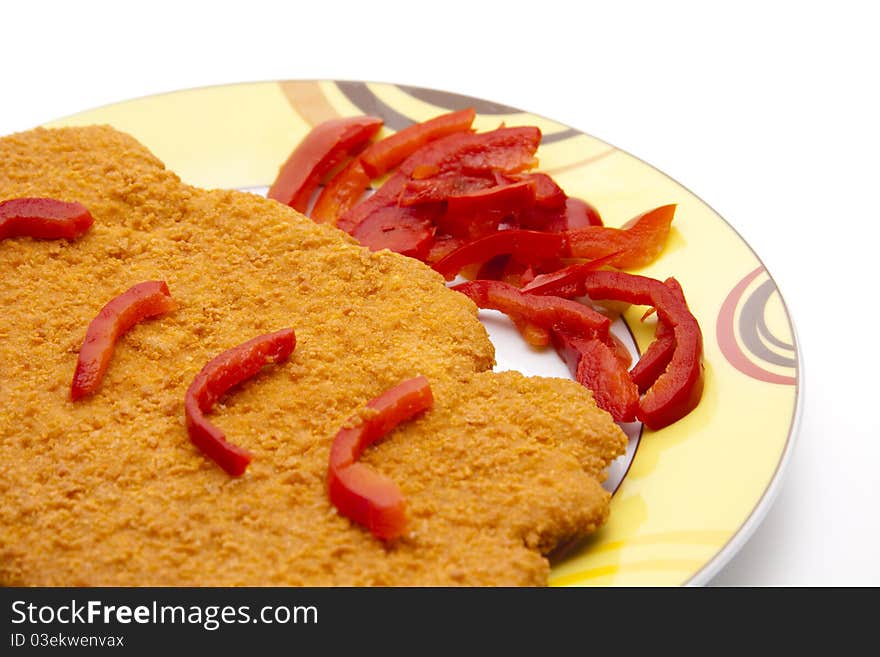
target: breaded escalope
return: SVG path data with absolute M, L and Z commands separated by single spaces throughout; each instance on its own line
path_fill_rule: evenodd
M 625 436 L 585 389 L 571 381 L 490 372 L 495 354 L 470 299 L 447 289 L 442 278 L 421 263 L 389 252 L 370 253 L 336 228 L 322 226 L 273 201 L 234 191 L 206 191 L 185 185 L 134 139 L 105 126 L 32 131 L 0 139 L 0 199 L 39 195 L 84 203 L 96 220 L 90 232 L 74 242 L 17 238 L 0 241 L 0 581 L 4 585 L 541 585 L 548 580 L 547 552 L 560 542 L 594 531 L 607 516 L 609 496 L 600 486 L 607 464 L 624 451 Z M 325 483 L 330 443 L 338 429 L 372 397 L 416 374 L 427 376 L 434 390 L 435 408 L 396 429 L 362 458 L 398 484 L 407 499 L 408 532 L 387 545 L 339 514 L 328 500 Z M 230 477 L 189 441 L 184 422 L 184 393 L 197 372 L 212 357 L 255 336 L 287 327 L 296 330 L 297 346 L 288 363 L 271 366 L 224 397 L 209 418 L 255 457 L 243 477 Z M 87 326 L 108 299 L 145 280 L 166 280 L 179 309 L 137 325 L 120 339 L 101 387 L 93 396 L 71 403 L 70 380 Z

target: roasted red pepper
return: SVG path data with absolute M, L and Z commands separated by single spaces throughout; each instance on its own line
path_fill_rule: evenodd
M 326 184 L 317 198 L 309 216 L 316 222 L 335 224 L 338 217 L 352 208 L 369 187 L 370 180 L 359 159 L 354 159 L 344 168 L 340 171 Z
M 389 390 L 367 403 L 368 414 L 352 417 L 348 426 L 340 430 L 334 438 L 330 452 L 327 483 L 330 501 L 343 515 L 366 528 L 381 540 L 392 540 L 402 535 L 406 527 L 405 501 L 400 490 L 392 480 L 357 460 L 366 448 L 387 434 L 398 425 L 433 406 L 433 397 L 428 380 L 422 376 L 407 380 Z
M 378 131 L 382 125 L 382 119 L 368 116 L 360 116 L 328 120 L 313 128 L 294 150 L 279 171 L 278 175 L 266 195 L 301 212 L 305 212 L 312 194 L 318 186 L 322 178 L 347 156 L 359 152 Z
M 608 264 L 624 269 L 644 267 L 654 261 L 662 251 L 665 246 L 676 207 L 675 205 L 666 205 L 647 212 L 634 219 L 629 228 L 621 229 L 602 226 L 592 226 L 568 231 L 567 235 L 570 243 L 571 255 L 578 258 L 599 258 L 618 251 L 618 255 Z
M 615 351 L 616 343 L 609 344 L 595 337 L 582 337 L 564 330 L 557 330 L 551 332 L 555 348 L 568 366 L 575 380 L 591 390 L 597 405 L 610 413 L 614 420 L 620 422 L 630 422 L 635 420 L 639 399 L 638 389 L 631 379 L 625 364 Z
M 446 213 L 439 219 L 438 227 L 442 232 L 455 236 L 474 239 L 495 233 L 502 222 L 509 222 L 515 225 L 519 223 L 518 218 L 532 209 L 536 201 L 534 185 L 527 180 L 485 188 L 471 193 L 449 196 L 447 200 Z
M 518 262 L 525 265 L 537 264 L 548 259 L 563 257 L 567 254 L 567 245 L 563 234 L 520 230 L 502 230 L 468 243 L 433 264 L 433 268 L 448 280 L 452 280 L 465 265 L 484 263 L 498 255 L 509 254 Z
M 137 323 L 147 318 L 167 313 L 177 308 L 176 302 L 171 298 L 167 284 L 163 281 L 147 281 L 132 287 L 106 304 L 87 328 L 85 339 L 80 350 L 71 386 L 70 395 L 71 400 L 75 401 L 94 392 L 99 386 L 108 367 L 116 343 L 119 337 Z
M 296 342 L 294 329 L 284 329 L 273 333 L 260 336 L 222 353 L 206 364 L 193 380 L 185 395 L 185 417 L 190 440 L 204 453 L 233 477 L 243 474 L 253 456 L 246 450 L 226 441 L 225 434 L 206 419 L 205 415 L 224 393 L 234 386 L 254 376 L 269 362 L 281 363 L 287 360 L 295 348 Z
M 10 237 L 27 236 L 39 239 L 64 239 L 73 240 L 82 235 L 93 225 L 94 219 L 86 208 L 78 202 L 65 202 L 50 198 L 28 197 L 24 198 L 15 198 L 0 202 L 0 240 Z
M 657 310 L 658 320 L 672 329 L 675 347 L 666 367 L 644 394 L 639 403 L 636 416 L 652 429 L 660 429 L 685 416 L 699 403 L 703 390 L 702 334 L 698 323 L 680 294 L 674 286 L 654 279 L 618 271 L 584 271 L 578 283 L 577 296 L 588 295 L 595 300 L 609 299 L 639 305 L 651 306 Z M 553 287 L 543 287 L 542 293 L 553 294 Z
M 479 308 L 498 310 L 510 316 L 519 318 L 544 329 L 563 328 L 579 335 L 606 338 L 610 323 L 607 317 L 576 301 L 553 296 L 541 296 L 533 294 L 525 294 L 516 288 L 502 281 L 482 280 L 474 280 L 451 287 L 471 298 Z
M 441 115 L 427 121 L 412 125 L 372 144 L 361 154 L 360 159 L 366 173 L 372 178 L 376 178 L 391 170 L 424 145 L 430 142 L 454 133 L 469 130 L 475 117 L 475 109 L 470 108 Z

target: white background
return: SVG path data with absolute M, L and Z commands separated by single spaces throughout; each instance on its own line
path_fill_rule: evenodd
M 721 585 L 880 585 L 880 486 L 880 423 L 877 418 L 878 336 L 880 149 L 877 20 L 869 13 L 870 3 L 749 3 L 515 2 L 307 2 L 170 2 L 9 2 L 0 12 L 0 136 L 95 106 L 159 92 L 220 83 L 297 78 L 365 79 L 413 84 L 468 94 L 527 109 L 586 131 L 646 160 L 694 191 L 730 222 L 760 255 L 781 289 L 796 324 L 806 376 L 805 405 L 798 441 L 776 503 L 751 540 L 712 582 Z

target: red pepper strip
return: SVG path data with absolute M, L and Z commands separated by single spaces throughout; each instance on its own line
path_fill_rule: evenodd
M 534 267 L 530 265 L 526 265 L 507 255 L 507 261 L 503 271 L 500 276 L 494 277 L 500 280 L 504 281 L 518 288 L 522 288 L 526 280 L 531 280 L 534 276 Z M 478 278 L 489 278 L 481 276 Z
M 413 178 L 407 183 L 399 201 L 400 205 L 409 206 L 425 203 L 446 201 L 450 196 L 463 196 L 481 193 L 494 188 L 494 179 L 486 175 L 464 175 L 459 172 L 448 172 L 441 175 L 428 174 L 423 178 Z
M 387 179 L 385 183 L 369 197 L 357 203 L 347 211 L 338 216 L 336 223 L 336 227 L 350 234 L 355 228 L 372 214 L 388 207 L 397 207 L 396 199 L 404 187 L 409 175 L 403 173 L 403 164 L 399 169 Z
M 335 224 L 337 217 L 350 209 L 361 197 L 370 185 L 370 179 L 359 160 L 354 159 L 325 185 L 318 197 L 309 215 L 315 222 Z
M 586 294 L 583 290 L 582 277 L 586 272 L 593 271 L 609 264 L 619 254 L 614 253 L 588 262 L 571 265 L 553 272 L 537 275 L 529 282 L 523 286 L 522 291 L 540 295 L 549 294 L 571 299 Z
M 613 348 L 598 338 L 586 338 L 556 329 L 551 332 L 555 348 L 568 366 L 575 380 L 591 390 L 597 405 L 611 414 L 614 420 L 620 422 L 630 422 L 635 420 L 639 399 L 638 389 L 631 379 L 625 365 L 621 361 Z
M 360 243 L 373 251 L 386 249 L 424 261 L 428 256 L 432 247 L 435 228 L 429 214 L 426 214 L 426 205 L 415 208 L 405 208 L 390 206 L 376 210 L 350 232 Z
M 558 327 L 566 328 L 577 334 L 593 336 L 604 338 L 608 333 L 610 322 L 608 318 L 578 302 L 559 297 L 525 294 L 516 288 L 501 281 L 476 280 L 463 283 L 450 288 L 464 294 L 470 298 L 481 308 L 498 310 L 510 316 L 515 316 L 547 330 Z
M 446 235 L 436 236 L 427 256 L 425 262 L 430 263 L 436 262 L 465 244 L 465 240 Z
M 94 219 L 86 208 L 79 203 L 59 201 L 51 198 L 28 197 L 10 199 L 0 203 L 0 240 L 10 237 L 27 236 L 39 239 L 64 239 L 73 240 L 82 235 L 93 225 Z
M 336 435 L 331 446 L 328 471 L 328 492 L 331 503 L 345 516 L 368 529 L 379 539 L 391 540 L 402 535 L 406 526 L 405 501 L 400 490 L 392 480 L 364 464 L 357 462 L 366 448 L 387 434 L 398 425 L 433 405 L 433 397 L 428 380 L 422 375 L 403 382 L 370 401 L 366 407 L 373 412 L 361 418 L 354 415 L 348 424 L 359 424 L 341 429 Z
M 567 246 L 563 234 L 545 233 L 537 231 L 511 230 L 502 230 L 470 242 L 433 264 L 433 268 L 448 280 L 452 280 L 459 271 L 468 264 L 483 263 L 498 255 L 510 254 L 521 264 L 535 264 L 545 259 L 566 255 Z
M 600 226 L 594 226 L 567 231 L 573 257 L 590 258 L 598 258 L 616 251 L 620 252 L 610 264 L 616 267 L 625 269 L 643 267 L 654 261 L 664 248 L 676 207 L 675 205 L 666 205 L 647 212 L 639 216 L 629 228 L 622 229 Z
M 603 222 L 599 213 L 592 205 L 581 199 L 573 197 L 569 197 L 566 201 L 564 220 L 564 226 L 559 227 L 560 230 L 574 230 L 591 226 L 603 226 Z
M 583 200 L 574 197 L 565 198 L 563 208 L 549 208 L 536 205 L 532 211 L 523 215 L 520 219 L 520 226 L 524 228 L 537 229 L 553 232 L 559 232 L 603 225 L 597 210 Z
M 541 139 L 541 133 L 538 127 L 501 128 L 483 133 L 458 133 L 432 143 L 416 152 L 402 165 L 410 177 L 399 199 L 400 204 L 407 205 L 436 201 L 445 201 L 449 196 L 496 185 L 496 173 L 515 173 L 534 166 L 536 161 L 534 156 Z
M 555 209 L 561 208 L 565 206 L 567 198 L 566 194 L 552 178 L 546 173 L 537 172 L 517 175 L 512 179 L 531 183 L 534 190 L 535 204 L 540 207 Z
M 509 256 L 498 256 L 482 266 L 476 279 L 491 279 L 503 281 L 517 288 L 522 288 L 524 283 L 534 278 L 534 267 L 521 264 Z M 536 348 L 543 348 L 550 344 L 550 331 L 516 316 L 510 316 L 512 321 L 526 343 Z
M 609 333 L 609 339 L 605 342 L 614 352 L 616 356 L 624 368 L 628 369 L 632 363 L 632 356 L 626 346 L 618 337 L 611 333 Z
M 640 393 L 644 394 L 666 369 L 671 361 L 676 345 L 673 329 L 664 323 L 659 322 L 656 329 L 654 339 L 639 359 L 635 366 L 630 370 L 630 377 L 638 387 Z
M 551 340 L 551 331 L 547 329 L 522 319 L 511 315 L 511 319 L 518 331 L 522 336 L 526 343 L 537 348 L 542 348 L 547 346 Z
M 324 176 L 348 155 L 358 152 L 376 133 L 382 125 L 382 119 L 368 116 L 360 116 L 328 120 L 314 127 L 293 151 L 279 171 L 278 175 L 266 195 L 301 212 L 305 212 L 312 194 Z
M 472 107 L 462 110 L 441 115 L 427 121 L 412 125 L 372 144 L 361 154 L 360 159 L 366 173 L 372 178 L 376 178 L 391 170 L 420 148 L 427 143 L 454 133 L 469 130 L 475 117 L 475 111 Z
M 208 362 L 196 376 L 186 392 L 185 399 L 185 415 L 190 440 L 207 456 L 213 460 L 232 476 L 237 476 L 243 473 L 252 459 L 252 455 L 246 450 L 226 441 L 224 432 L 209 422 L 204 416 L 224 393 L 234 386 L 254 376 L 269 362 L 281 363 L 287 360 L 295 348 L 296 341 L 294 329 L 283 329 L 274 333 L 262 335 L 222 353 Z
M 669 286 L 658 280 L 623 272 L 602 270 L 585 272 L 582 278 L 582 291 L 593 299 L 612 299 L 638 305 L 652 306 L 657 309 L 658 320 L 672 327 L 675 343 L 675 349 L 665 370 L 648 389 L 640 400 L 637 415 L 648 427 L 655 430 L 667 426 L 688 414 L 699 402 L 703 390 L 702 334 L 697 321 L 682 298 Z
M 397 206 L 413 176 L 419 172 L 429 171 L 433 175 L 448 169 L 460 178 L 464 175 L 456 165 L 467 155 L 471 154 L 470 163 L 481 151 L 488 164 L 480 173 L 485 179 L 487 187 L 494 181 L 494 169 L 502 170 L 505 166 L 524 167 L 534 162 L 533 155 L 540 141 L 540 131 L 536 128 L 503 128 L 498 130 L 477 134 L 466 132 L 456 133 L 426 144 L 410 155 L 372 196 L 357 204 L 337 220 L 337 227 L 349 233 L 372 213 L 386 206 Z M 439 200 L 445 202 L 446 196 L 440 195 Z
M 148 281 L 136 285 L 114 298 L 103 307 L 87 329 L 84 341 L 80 350 L 71 386 L 70 395 L 71 400 L 75 401 L 94 392 L 98 387 L 108 367 L 116 343 L 119 337 L 133 326 L 144 319 L 172 311 L 178 306 L 171 297 L 167 284 L 163 281 Z
M 675 349 L 674 329 L 664 322 L 658 320 L 654 339 L 635 365 L 630 371 L 630 376 L 639 388 L 640 393 L 644 393 L 665 370 L 671 359 Z M 686 303 L 682 289 L 676 278 L 669 278 L 663 283 L 679 297 L 682 303 Z
M 496 256 L 481 264 L 474 279 L 493 280 L 506 280 L 504 276 L 512 262 L 508 253 Z M 517 287 L 521 287 L 519 283 L 524 266 L 518 265 L 514 263 L 517 272 L 511 271 L 510 275 L 513 280 L 506 281 Z
M 522 181 L 492 187 L 465 194 L 453 195 L 447 198 L 446 212 L 438 222 L 438 228 L 442 231 L 458 237 L 477 238 L 485 236 L 497 231 L 500 224 L 506 220 L 511 220 L 514 224 L 518 223 L 518 217 L 530 210 L 536 202 L 535 185 L 528 181 Z

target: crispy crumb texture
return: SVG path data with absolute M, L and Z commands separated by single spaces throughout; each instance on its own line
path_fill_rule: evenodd
M 623 451 L 626 439 L 607 414 L 596 408 L 588 391 L 572 382 L 493 372 L 494 351 L 469 299 L 446 289 L 443 279 L 421 263 L 386 252 L 370 253 L 336 229 L 319 225 L 271 200 L 233 191 L 208 191 L 186 186 L 133 138 L 105 126 L 31 131 L 0 139 L 0 199 L 42 195 L 84 203 L 96 219 L 90 232 L 75 242 L 14 238 L 0 242 L 0 581 L 4 585 L 539 585 L 548 579 L 546 553 L 561 541 L 596 530 L 608 513 L 608 494 L 599 486 L 606 465 Z M 403 379 L 422 374 L 431 380 L 436 406 L 368 450 L 363 459 L 398 483 L 407 498 L 409 526 L 406 536 L 387 546 L 336 513 L 326 497 L 325 478 L 330 443 L 337 430 L 367 401 Z M 291 359 L 232 390 L 213 411 L 212 421 L 255 457 L 245 475 L 234 479 L 192 447 L 184 427 L 183 396 L 193 377 L 211 357 L 258 334 L 293 326 L 299 342 Z M 174 313 L 137 325 L 119 341 L 103 384 L 93 396 L 73 404 L 67 394 L 85 329 L 105 302 L 138 282 L 165 279 L 179 307 Z

